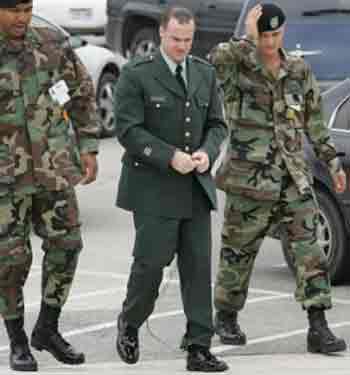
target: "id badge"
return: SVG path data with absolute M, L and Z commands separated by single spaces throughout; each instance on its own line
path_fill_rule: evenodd
M 71 98 L 69 94 L 69 89 L 65 81 L 61 80 L 56 83 L 50 88 L 49 89 L 49 93 L 52 99 L 53 100 L 57 102 L 61 106 L 62 106 L 68 102 L 69 102 Z

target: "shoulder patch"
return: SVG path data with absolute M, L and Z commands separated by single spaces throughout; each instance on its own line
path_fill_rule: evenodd
M 134 66 L 135 67 L 141 65 L 150 63 L 154 61 L 154 56 L 152 55 L 145 57 L 137 57 L 133 58 L 130 62 L 130 66 Z
M 287 53 L 286 54 L 286 58 L 288 63 L 293 65 L 304 66 L 305 66 L 306 68 L 307 64 L 303 56 L 291 54 L 289 52 Z
M 212 65 L 209 61 L 199 57 L 191 55 L 189 55 L 188 58 L 197 63 L 199 63 L 212 67 Z
M 251 44 L 255 46 L 255 43 L 245 35 L 244 34 L 241 38 L 235 37 L 237 36 L 233 36 L 230 38 L 230 42 L 237 43 L 241 45 L 246 43 Z
M 293 52 L 287 51 L 289 52 L 286 52 L 287 59 L 290 61 L 296 62 L 299 61 L 304 61 L 304 59 L 302 55 L 303 54 L 301 54 L 297 52 Z

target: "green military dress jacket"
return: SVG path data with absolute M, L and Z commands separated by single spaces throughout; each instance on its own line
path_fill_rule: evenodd
M 188 175 L 181 175 L 169 166 L 176 148 L 190 154 L 199 149 L 206 151 L 212 165 L 220 151 L 220 146 L 227 134 L 226 126 L 223 120 L 222 107 L 217 90 L 215 69 L 208 63 L 191 55 L 187 59 L 188 86 L 186 95 L 159 52 L 154 56 L 132 61 L 124 67 L 116 88 L 115 104 L 117 131 L 118 139 L 126 150 L 122 160 L 123 166 L 118 189 L 117 205 L 127 210 L 136 211 L 152 215 L 179 218 L 192 217 L 192 198 L 198 181 L 209 199 L 212 208 L 216 208 L 216 189 L 210 171 L 199 175 L 196 171 Z
M 53 31 L 45 28 L 29 28 L 23 42 L 17 45 L 7 39 L 4 34 L 0 34 L 0 190 L 3 194 L 10 189 L 19 193 L 33 193 L 38 189 L 61 190 L 78 183 L 82 177 L 80 154 L 98 151 L 97 137 L 99 132 L 94 91 L 90 77 L 67 41 Z M 50 89 L 56 86 L 60 82 L 64 82 L 70 100 L 61 105 L 50 93 Z

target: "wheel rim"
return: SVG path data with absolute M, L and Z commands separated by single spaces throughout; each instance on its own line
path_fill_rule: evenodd
M 134 54 L 138 56 L 145 57 L 146 57 L 154 53 L 157 47 L 155 42 L 152 40 L 144 40 L 139 43 L 136 48 Z
M 98 110 L 101 121 L 102 126 L 104 131 L 108 132 L 112 132 L 115 128 L 114 113 L 114 97 L 113 93 L 114 89 L 114 82 L 109 81 L 102 86 L 99 91 L 99 95 L 97 103 L 98 103 Z
M 330 224 L 327 218 L 323 213 L 321 210 L 320 215 L 319 222 L 317 228 L 317 235 L 318 243 L 321 249 L 324 253 L 328 261 L 331 259 L 332 255 L 332 247 L 333 243 L 332 232 Z

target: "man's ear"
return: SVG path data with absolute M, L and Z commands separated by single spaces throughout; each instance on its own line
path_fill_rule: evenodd
M 159 33 L 161 39 L 164 35 L 165 31 L 163 26 L 160 26 L 159 29 Z

